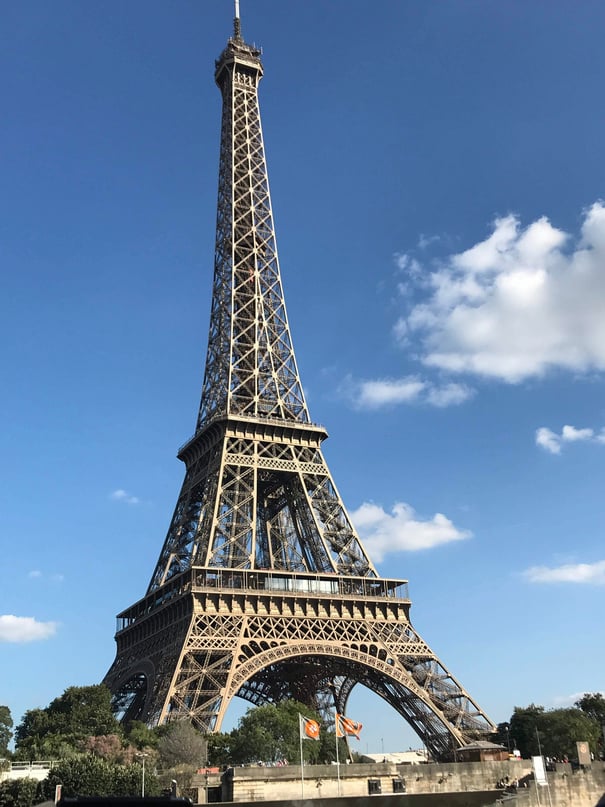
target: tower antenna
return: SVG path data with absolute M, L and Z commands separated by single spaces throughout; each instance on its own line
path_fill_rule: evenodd
M 235 9 L 234 22 L 234 35 L 235 39 L 241 39 L 241 30 L 240 13 L 239 0 L 234 0 Z

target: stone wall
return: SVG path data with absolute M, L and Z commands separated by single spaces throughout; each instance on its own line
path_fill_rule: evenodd
M 8 769 L 0 772 L 0 781 L 11 779 L 29 778 L 41 781 L 47 778 L 52 762 L 41 761 L 43 762 L 11 762 Z
M 400 796 L 423 795 L 443 796 L 448 794 L 453 798 L 437 800 L 433 803 L 459 804 L 453 797 L 464 793 L 503 796 L 502 782 L 506 783 L 508 792 L 517 794 L 516 802 L 510 801 L 511 807 L 561 807 L 605 807 L 605 764 L 596 763 L 584 770 L 572 771 L 571 765 L 558 765 L 556 770 L 548 774 L 549 787 L 536 789 L 530 759 L 497 762 L 455 763 L 416 765 L 397 765 L 390 763 L 340 765 L 340 779 L 335 765 L 305 766 L 302 779 L 300 766 L 272 767 L 245 767 L 229 769 L 222 777 L 197 777 L 193 783 L 197 790 L 198 804 L 206 801 L 206 786 L 211 800 L 221 797 L 221 801 L 243 803 L 287 801 L 291 803 L 337 797 L 358 799 L 369 796 L 378 807 L 378 796 L 399 796 L 397 803 L 412 805 L 412 800 Z M 512 786 L 516 779 L 520 787 L 513 791 Z

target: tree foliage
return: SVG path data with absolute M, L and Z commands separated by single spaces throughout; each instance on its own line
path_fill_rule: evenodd
M 250 709 L 240 720 L 238 727 L 227 735 L 222 735 L 220 739 L 211 737 L 209 747 L 211 760 L 216 764 L 244 764 L 258 762 L 274 764 L 285 759 L 289 764 L 300 764 L 300 754 L 299 715 L 311 718 L 321 723 L 321 718 L 301 703 L 292 700 L 274 704 L 270 704 Z M 303 758 L 307 763 L 326 763 L 336 759 L 335 734 L 322 725 L 319 741 L 303 740 Z M 339 746 L 339 755 L 344 762 L 348 754 L 346 745 L 342 740 Z
M 56 728 L 57 733 L 82 737 L 91 736 L 106 735 L 119 732 L 119 724 L 114 715 L 111 708 L 111 694 L 108 688 L 102 685 L 94 685 L 82 687 L 70 687 L 58 698 L 52 701 L 47 710 Z
M 123 765 L 89 754 L 85 754 L 61 761 L 51 769 L 47 778 L 43 783 L 43 791 L 46 798 L 53 798 L 56 784 L 62 784 L 62 796 L 137 796 L 141 795 L 142 775 L 142 767 L 139 763 Z M 159 794 L 160 790 L 157 778 L 152 769 L 145 768 L 145 793 L 150 796 Z
M 531 704 L 527 708 L 515 707 L 509 723 L 509 732 L 511 739 L 519 750 L 522 757 L 527 758 L 538 754 L 538 736 L 535 731 L 541 726 L 541 719 L 544 713 L 544 707 Z
M 17 726 L 15 732 L 15 742 L 16 752 L 15 756 L 19 759 L 39 759 L 45 756 L 52 756 L 52 754 L 44 755 L 44 748 L 45 742 L 50 736 L 48 716 L 46 710 L 37 708 L 26 711 L 21 721 Z
M 215 733 L 207 736 L 208 759 L 208 765 L 222 767 L 227 766 L 232 764 L 231 747 L 231 733 Z
M 160 728 L 149 728 L 146 724 L 139 721 L 131 721 L 126 728 L 126 737 L 129 743 L 137 749 L 142 750 L 156 749 L 160 738 L 163 732 Z
M 600 733 L 598 725 L 582 711 L 575 708 L 552 709 L 545 713 L 543 723 L 543 732 L 544 736 L 540 735 L 542 750 L 543 754 L 553 757 L 565 756 L 569 759 L 578 757 L 576 743 L 580 741 L 586 741 L 594 753 L 597 749 Z
M 240 719 L 238 728 L 233 731 L 231 751 L 234 763 L 239 764 L 258 762 L 273 763 L 285 759 L 291 762 L 299 755 L 299 713 L 317 719 L 306 707 L 294 701 L 287 701 L 277 704 L 268 704 L 250 710 Z M 305 760 L 314 760 L 318 755 L 318 743 L 314 741 L 304 741 Z
M 70 687 L 59 697 L 53 700 L 47 708 L 28 710 L 15 731 L 16 757 L 22 759 L 61 758 L 75 754 L 82 748 L 88 737 L 114 734 L 121 735 L 121 728 L 111 709 L 109 690 L 103 684 L 84 687 Z
M 5 757 L 8 752 L 8 746 L 13 735 L 12 733 L 13 721 L 9 707 L 4 705 L 0 705 L 0 757 Z
M 510 723 L 506 721 L 497 724 L 496 732 L 493 738 L 493 742 L 503 746 L 512 750 L 513 738 L 510 733 Z
M 137 749 L 132 745 L 124 743 L 123 739 L 118 735 L 113 734 L 109 735 L 104 735 L 92 736 L 85 739 L 82 746 L 83 751 L 113 762 L 124 764 L 130 764 L 134 762 L 137 757 Z
M 0 782 L 0 804 L 3 807 L 31 807 L 42 800 L 40 783 L 36 780 L 31 778 L 21 778 L 17 779 L 11 779 Z
M 158 760 L 161 767 L 170 769 L 180 765 L 198 768 L 206 764 L 207 758 L 207 740 L 187 720 L 180 720 L 168 725 L 165 732 L 161 734 L 157 744 Z
M 605 727 L 605 699 L 601 693 L 585 693 L 574 705 L 597 723 L 601 728 Z
M 575 758 L 577 754 L 576 744 L 579 740 L 588 742 L 592 750 L 596 751 L 599 743 L 600 733 L 599 723 L 580 708 L 565 708 L 546 710 L 541 706 L 531 705 L 525 708 L 515 707 L 509 726 L 510 737 L 519 749 L 522 756 L 526 758 L 540 754 L 556 758 Z

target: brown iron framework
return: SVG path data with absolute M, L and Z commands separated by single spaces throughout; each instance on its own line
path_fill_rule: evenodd
M 415 730 L 436 759 L 496 728 L 410 625 L 407 581 L 380 578 L 354 529 L 320 450 L 327 431 L 310 421 L 290 336 L 279 267 L 258 101 L 258 85 L 263 73 L 259 50 L 243 42 L 237 15 L 234 32 L 216 65 L 215 78 L 223 97 L 214 278 L 206 368 L 196 432 L 177 454 L 186 466 L 185 478 L 168 533 L 145 597 L 118 616 L 117 657 L 105 679 L 122 720 L 140 719 L 151 725 L 186 717 L 203 731 L 219 731 L 230 701 L 237 695 L 256 705 L 292 697 L 321 711 L 333 706 L 344 713 L 352 687 L 361 683 L 387 701 Z

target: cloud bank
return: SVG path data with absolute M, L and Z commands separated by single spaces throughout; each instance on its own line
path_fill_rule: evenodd
M 598 201 L 584 213 L 579 237 L 575 240 L 542 217 L 523 229 L 515 214 L 496 219 L 491 236 L 461 253 L 451 255 L 432 269 L 419 270 L 417 261 L 398 256 L 399 271 L 408 272 L 408 285 L 424 293 L 424 301 L 413 304 L 395 326 L 395 337 L 408 346 L 412 340 L 422 362 L 427 366 L 452 373 L 465 373 L 512 383 L 518 383 L 556 369 L 580 373 L 605 370 L 605 205 Z
M 447 517 L 440 513 L 435 514 L 432 519 L 423 521 L 417 518 L 416 513 L 410 505 L 403 503 L 396 503 L 392 508 L 391 513 L 386 512 L 382 507 L 373 503 L 366 502 L 350 514 L 353 522 L 372 560 L 379 562 L 388 554 L 409 551 L 416 551 L 428 549 L 444 544 L 469 538 L 473 535 L 470 531 L 458 529 Z
M 355 381 L 350 376 L 341 387 L 341 392 L 357 410 L 375 410 L 405 404 L 427 404 L 431 406 L 442 408 L 460 404 L 472 397 L 475 391 L 463 384 L 455 383 L 448 383 L 440 385 L 414 376 L 408 376 L 398 379 L 384 379 Z
M 591 428 L 579 428 L 569 425 L 565 425 L 559 435 L 546 427 L 541 427 L 536 430 L 535 437 L 536 445 L 553 454 L 560 454 L 562 447 L 565 443 L 578 442 L 582 441 L 587 442 L 595 442 L 605 445 L 605 427 L 598 434 Z
M 0 615 L 0 642 L 25 643 L 49 638 L 55 634 L 58 626 L 56 622 L 40 622 L 32 617 L 20 617 L 13 615 Z
M 535 583 L 567 583 L 582 584 L 605 585 L 605 561 L 601 561 L 591 564 L 565 564 L 558 567 L 535 566 L 526 570 L 523 575 L 528 582 Z

